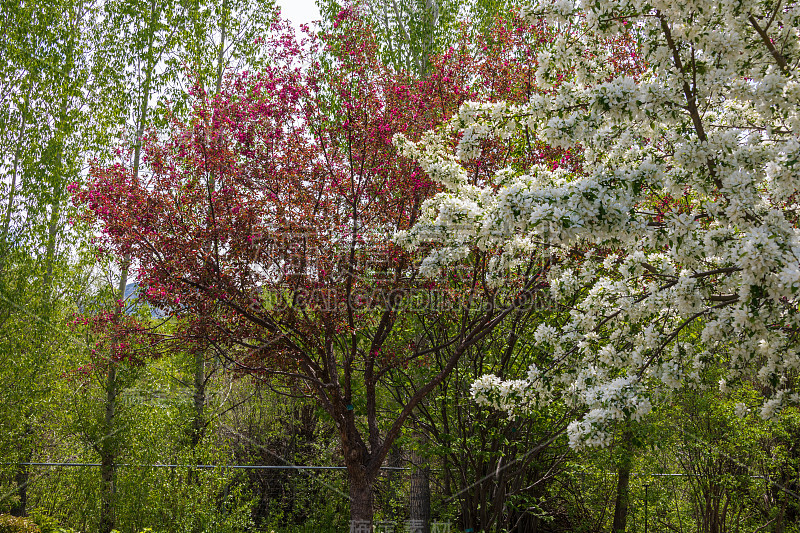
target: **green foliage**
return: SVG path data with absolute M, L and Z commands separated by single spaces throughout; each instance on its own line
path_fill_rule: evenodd
M 41 533 L 66 533 L 61 526 L 57 519 L 51 517 L 36 510 L 31 513 L 31 517 L 41 531 Z
M 427 72 L 430 64 L 429 58 L 444 51 L 455 42 L 457 34 L 459 8 L 462 4 L 456 1 L 408 0 L 393 1 L 379 0 L 365 0 L 356 4 L 357 8 L 373 23 L 380 48 L 382 60 L 397 70 L 422 75 Z M 331 24 L 347 3 L 327 0 L 320 2 L 320 10 L 327 23 Z
M 230 72 L 257 71 L 265 66 L 265 51 L 261 41 L 276 17 L 276 6 L 274 0 L 221 0 L 186 3 L 183 17 L 173 25 L 178 45 L 174 53 L 164 57 L 167 67 L 162 105 L 156 109 L 156 124 L 162 124 L 171 116 L 186 117 L 189 110 L 187 96 L 192 88 L 213 96 L 222 84 L 224 76 Z

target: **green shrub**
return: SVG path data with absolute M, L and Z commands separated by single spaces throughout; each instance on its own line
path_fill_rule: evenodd
M 69 533 L 68 530 L 64 530 L 61 526 L 58 520 L 45 514 L 41 513 L 35 510 L 30 513 L 30 518 L 38 527 L 41 533 L 65 533 Z
M 40 529 L 33 521 L 27 518 L 3 514 L 4 515 L 0 515 L 0 533 L 41 533 Z

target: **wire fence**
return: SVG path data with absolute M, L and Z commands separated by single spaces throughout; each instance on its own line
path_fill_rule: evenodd
M 262 470 L 346 470 L 346 467 L 340 466 L 291 465 L 219 465 L 199 464 L 195 465 L 189 464 L 166 464 L 156 463 L 152 464 L 142 463 L 115 463 L 110 466 L 119 467 L 162 468 L 181 468 L 204 469 L 239 469 Z M 100 463 L 56 462 L 3 462 L 2 465 L 11 466 L 15 465 L 22 466 L 55 467 L 99 467 L 104 465 Z M 401 471 L 410 470 L 410 468 L 404 467 L 399 467 L 381 466 L 380 469 L 390 471 Z

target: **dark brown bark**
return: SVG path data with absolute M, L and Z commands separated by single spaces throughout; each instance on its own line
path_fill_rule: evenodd
M 626 524 L 629 505 L 629 484 L 632 467 L 632 433 L 629 425 L 626 425 L 621 440 L 621 456 L 618 462 L 618 477 L 614 518 L 612 528 L 612 533 L 624 533 L 626 529 Z
M 778 514 L 776 517 L 776 522 L 774 528 L 774 533 L 784 533 L 785 529 L 785 519 L 788 501 L 786 495 L 782 495 L 783 497 L 780 506 Z
M 751 13 L 748 18 L 748 20 L 756 31 L 764 44 L 776 61 L 784 73 L 789 73 L 790 69 L 786 59 L 780 51 L 776 49 L 772 41 L 767 32 L 768 26 L 762 28 L 755 17 Z M 780 6 L 776 6 L 776 12 L 779 7 Z
M 363 472 L 356 472 L 357 468 L 348 470 L 350 505 L 350 515 L 351 519 L 350 528 L 351 533 L 372 533 L 373 506 L 373 487 L 374 479 L 370 480 Z
M 27 486 L 29 482 L 29 468 L 27 465 L 19 464 L 15 476 L 15 480 L 17 487 L 18 498 L 16 502 L 10 510 L 10 515 L 21 517 L 27 516 Z

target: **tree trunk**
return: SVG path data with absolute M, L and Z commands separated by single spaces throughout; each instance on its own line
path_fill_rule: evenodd
M 430 59 L 434 52 L 435 31 L 439 21 L 439 8 L 437 0 L 426 0 L 424 16 L 427 23 L 426 32 L 424 39 L 424 48 L 420 62 L 420 70 L 419 74 L 426 76 L 430 68 Z
M 65 191 L 63 162 L 64 152 L 63 142 L 57 155 L 54 172 L 58 177 L 53 184 L 51 209 L 47 227 L 47 239 L 45 253 L 45 273 L 43 281 L 44 300 L 46 304 L 47 314 L 44 318 L 49 320 L 51 307 L 52 287 L 54 272 L 54 265 L 59 225 L 61 216 L 62 198 Z M 68 102 L 65 96 L 62 100 L 60 107 L 60 120 L 57 131 L 61 131 L 64 127 L 64 118 L 67 113 Z
M 15 474 L 15 480 L 17 488 L 18 500 L 10 509 L 10 514 L 14 516 L 21 517 L 27 516 L 27 486 L 29 482 L 29 466 L 22 464 L 18 464 L 17 470 Z
M 631 470 L 629 461 L 619 466 L 618 477 L 617 492 L 614 517 L 612 529 L 613 533 L 625 533 L 628 508 L 629 504 L 629 483 Z
M 191 444 L 193 450 L 196 448 L 202 439 L 205 427 L 205 414 L 204 409 L 206 401 L 205 386 L 206 382 L 205 361 L 205 355 L 201 350 L 197 350 L 195 357 L 194 394 L 193 393 L 194 405 L 194 418 L 192 427 Z
M 26 128 L 27 108 L 29 93 L 26 93 L 25 100 L 22 109 L 22 114 L 20 128 L 18 135 L 13 161 L 12 168 L 10 189 L 3 221 L 2 233 L 0 239 L 0 246 L 2 246 L 2 254 L 0 254 L 0 272 L 2 272 L 4 267 L 4 261 L 10 247 L 9 232 L 16 192 L 18 176 L 18 171 L 23 139 Z
M 106 382 L 106 400 L 104 421 L 106 430 L 101 447 L 101 478 L 102 482 L 101 495 L 100 523 L 99 527 L 100 533 L 110 533 L 115 527 L 115 476 L 116 448 L 113 443 L 114 437 L 114 421 L 116 412 L 117 385 L 116 373 L 116 362 L 110 361 Z
M 49 311 L 52 296 L 51 291 L 54 273 L 54 264 L 56 248 L 56 240 L 58 235 L 59 223 L 61 216 L 61 192 L 60 187 L 55 193 L 56 195 L 53 203 L 48 226 L 48 236 L 46 248 L 46 268 L 44 282 L 45 292 L 45 296 Z
M 30 481 L 30 466 L 21 463 L 30 463 L 33 457 L 33 445 L 30 441 L 33 434 L 33 428 L 29 423 L 25 425 L 24 439 L 25 445 L 28 449 L 26 455 L 17 467 L 15 475 L 18 497 L 18 502 L 11 507 L 10 512 L 13 516 L 23 517 L 27 515 L 27 504 L 28 498 L 27 487 Z
M 11 239 L 9 239 L 10 225 L 16 193 L 18 176 L 19 162 L 21 155 L 23 137 L 26 129 L 27 110 L 30 92 L 26 93 L 21 115 L 21 122 L 13 159 L 11 184 L 0 236 L 0 274 L 4 270 L 5 262 L 11 248 Z M 27 516 L 27 488 L 30 476 L 30 470 L 28 465 L 20 464 L 24 462 L 31 462 L 33 455 L 33 446 L 28 441 L 33 432 L 31 425 L 27 423 L 25 427 L 26 443 L 28 450 L 26 460 L 17 465 L 17 470 L 15 474 L 15 479 L 18 495 L 18 502 L 12 506 L 10 511 L 13 516 Z
M 410 533 L 429 533 L 431 493 L 430 492 L 430 469 L 426 462 L 418 453 L 414 452 L 412 456 L 412 471 L 410 479 Z
M 624 533 L 626 529 L 626 524 L 629 505 L 629 484 L 632 467 L 632 435 L 630 427 L 630 422 L 626 422 L 626 426 L 621 439 L 622 455 L 618 463 L 618 478 L 616 499 L 614 517 L 612 528 L 612 533 Z
M 104 421 L 106 433 L 100 447 L 101 463 L 101 503 L 99 533 L 110 533 L 115 527 L 116 522 L 115 509 L 116 446 L 114 444 L 114 429 L 116 413 L 117 385 L 116 362 L 110 359 L 106 382 L 106 396 Z M 134 182 L 138 177 L 141 152 L 141 146 L 150 93 L 150 87 L 153 68 L 153 47 L 156 17 L 155 0 L 150 0 L 150 18 L 148 47 L 146 56 L 148 69 L 146 73 L 141 102 L 140 115 L 138 120 L 134 151 L 133 174 Z M 125 256 L 123 260 L 119 284 L 117 291 L 118 300 L 124 301 L 130 262 L 130 256 Z M 118 306 L 116 312 L 120 313 L 122 308 Z
M 215 88 L 215 95 L 219 94 L 221 90 L 222 80 L 224 72 L 224 58 L 227 20 L 229 15 L 228 0 L 223 0 L 222 8 L 221 35 L 217 58 L 217 72 Z
M 193 393 L 194 413 L 190 433 L 190 444 L 194 463 L 198 462 L 197 448 L 203 437 L 206 425 L 205 414 L 206 392 L 206 384 L 205 355 L 203 351 L 198 349 L 195 354 L 194 367 L 194 389 Z M 189 484 L 199 483 L 199 477 L 195 468 L 188 468 L 187 480 Z
M 781 488 L 774 491 L 775 502 L 778 504 L 778 512 L 775 518 L 775 522 L 772 529 L 773 533 L 784 533 L 787 520 L 786 519 L 787 509 L 789 501 L 788 497 L 791 493 L 788 486 L 792 481 L 788 480 L 783 475 L 776 486 Z M 723 513 L 721 519 L 720 518 L 721 529 L 724 529 L 725 519 L 725 513 Z M 727 511 L 728 504 L 726 500 L 725 511 Z M 793 522 L 789 521 L 790 525 Z
M 350 533 L 372 533 L 373 505 L 373 489 L 372 485 L 364 475 L 354 475 L 348 468 L 349 478 L 350 512 Z
M 118 397 L 117 368 L 117 362 L 110 359 L 106 381 L 106 394 L 104 420 L 105 435 L 99 448 L 101 457 L 101 498 L 100 521 L 99 527 L 100 533 L 109 533 L 115 528 L 116 522 L 115 504 L 116 486 L 116 469 L 117 447 L 115 443 L 116 401 Z M 117 293 L 119 300 L 124 300 L 130 262 L 130 257 L 125 257 L 123 261 Z M 120 313 L 123 309 L 117 306 L 116 313 Z
M 102 482 L 101 495 L 100 525 L 99 529 L 101 533 L 110 533 L 115 527 L 115 496 L 116 448 L 113 442 L 116 411 L 117 387 L 116 362 L 110 360 L 106 383 L 106 400 L 104 421 L 106 432 L 100 449 L 101 453 L 101 478 Z M 146 55 L 147 67 L 142 95 L 140 111 L 137 127 L 134 151 L 133 173 L 134 181 L 138 178 L 141 152 L 141 147 L 150 93 L 150 86 L 154 67 L 153 54 L 153 47 L 157 14 L 155 0 L 150 0 L 150 18 L 148 47 Z M 118 299 L 124 302 L 130 261 L 130 257 L 126 256 L 123 260 L 118 289 Z M 121 312 L 121 307 L 118 307 L 116 313 Z
M 10 510 L 10 514 L 14 516 L 21 517 L 27 516 L 27 486 L 29 482 L 29 468 L 27 465 L 19 464 L 15 476 L 15 480 L 17 488 L 18 497 L 18 501 L 14 504 Z

